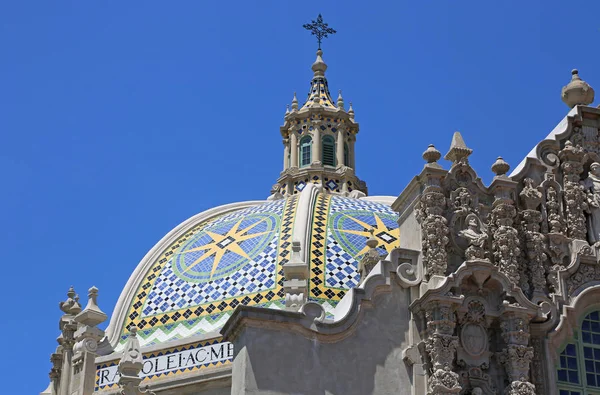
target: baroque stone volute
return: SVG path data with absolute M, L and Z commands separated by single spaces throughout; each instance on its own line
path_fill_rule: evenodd
M 562 88 L 561 96 L 564 103 L 571 108 L 577 105 L 590 105 L 594 100 L 594 90 L 589 84 L 581 79 L 578 74 L 578 70 L 574 69 L 572 72 L 572 77 L 570 82 Z

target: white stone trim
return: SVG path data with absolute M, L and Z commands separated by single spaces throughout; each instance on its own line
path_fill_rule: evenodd
M 308 262 L 310 248 L 306 248 L 307 242 L 310 238 L 310 233 L 313 227 L 308 224 L 312 223 L 311 219 L 317 195 L 322 192 L 323 189 L 321 184 L 307 183 L 305 187 L 300 194 L 297 205 L 292 233 L 292 241 L 300 243 L 301 252 L 304 262 Z
M 166 235 L 143 257 L 130 277 L 119 297 L 111 318 L 110 323 L 106 331 L 108 340 L 113 348 L 117 346 L 120 336 L 121 325 L 125 319 L 131 303 L 140 284 L 143 280 L 147 272 L 165 249 L 179 238 L 192 227 L 201 222 L 213 217 L 268 202 L 261 200 L 259 201 L 250 201 L 233 203 L 219 206 L 202 212 L 188 219 L 177 226 Z
M 568 113 L 550 133 L 546 137 L 546 138 L 539 143 L 534 146 L 533 148 L 519 164 L 510 174 L 510 178 L 517 176 L 525 167 L 528 158 L 539 159 L 537 153 L 538 146 L 545 140 L 557 140 L 557 136 L 558 137 L 567 131 L 569 123 L 568 118 L 577 115 L 579 106 L 574 106 Z

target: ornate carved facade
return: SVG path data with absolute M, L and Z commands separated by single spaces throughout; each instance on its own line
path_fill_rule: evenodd
M 595 292 L 600 279 L 599 249 L 600 231 L 600 160 L 598 154 L 600 109 L 576 105 L 557 130 L 552 133 L 508 177 L 509 165 L 500 157 L 491 167 L 496 175 L 489 187 L 484 186 L 467 159 L 471 152 L 460 135 L 455 135 L 446 158 L 452 160 L 452 166 L 446 172 L 436 163 L 440 156 L 431 145 L 424 154 L 427 164 L 418 179 L 419 194 L 416 198 L 415 217 L 421 226 L 423 262 L 428 275 L 421 286 L 419 298 L 411 305 L 411 310 L 422 326 L 422 358 L 428 363 L 428 394 L 470 393 L 503 394 L 544 394 L 555 391 L 553 383 L 572 391 L 597 388 L 594 379 L 572 367 L 571 381 L 561 381 L 558 354 L 565 348 L 566 338 L 577 331 L 577 324 L 547 336 L 552 329 L 580 319 L 568 315 L 571 310 L 600 308 L 593 303 L 585 307 L 575 307 L 579 296 L 586 292 Z M 576 85 L 570 84 L 564 92 L 579 89 L 582 82 L 574 73 Z M 401 195 L 396 208 L 400 211 L 407 206 Z
M 340 93 L 336 104 L 330 95 L 320 48 L 307 101 L 300 108 L 296 95 L 280 129 L 284 144 L 284 169 L 267 200 L 229 204 L 196 215 L 173 230 L 150 251 L 135 270 L 121 296 L 106 332 L 97 327 L 108 317 L 97 306 L 97 289 L 90 288 L 87 305 L 83 310 L 73 289 L 61 305 L 60 334 L 55 352 L 51 354 L 50 385 L 43 395 L 92 394 L 247 394 L 564 395 L 600 393 L 600 331 L 600 109 L 589 107 L 594 92 L 574 71 L 571 83 L 563 89 L 562 98 L 572 108 L 565 119 L 509 174 L 510 166 L 499 156 L 490 168 L 495 175 L 490 185 L 485 185 L 469 162 L 472 151 L 457 131 L 444 158 L 452 163 L 447 170 L 438 163 L 441 153 L 431 144 L 423 154 L 426 165 L 398 197 L 367 197 L 366 184 L 355 175 L 354 143 L 359 129 L 351 106 L 347 112 Z

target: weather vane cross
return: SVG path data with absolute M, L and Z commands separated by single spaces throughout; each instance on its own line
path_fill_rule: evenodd
M 316 35 L 318 42 L 318 49 L 321 50 L 321 43 L 323 38 L 327 38 L 329 34 L 335 34 L 337 31 L 329 27 L 327 23 L 324 23 L 321 14 L 319 14 L 316 21 L 314 20 L 309 24 L 304 24 L 303 27 L 308 30 L 311 31 L 312 35 Z

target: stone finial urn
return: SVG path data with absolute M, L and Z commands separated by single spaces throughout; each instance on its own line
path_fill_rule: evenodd
M 594 100 L 594 92 L 593 88 L 579 77 L 577 68 L 572 71 L 572 79 L 567 85 L 562 88 L 562 94 L 561 94 L 563 102 L 571 108 L 577 105 L 590 105 Z

